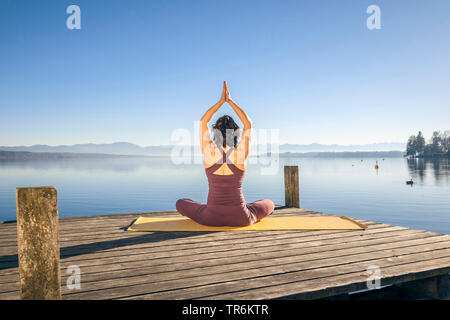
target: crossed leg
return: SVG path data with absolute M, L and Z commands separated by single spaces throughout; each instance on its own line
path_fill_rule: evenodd
M 271 200 L 265 199 L 264 200 L 260 200 L 247 204 L 248 209 L 256 216 L 257 220 L 258 221 L 272 214 L 274 210 L 274 204 Z
M 176 209 L 181 215 L 186 216 L 199 223 L 202 223 L 201 215 L 202 209 L 206 207 L 206 205 L 204 204 L 199 203 L 190 199 L 184 198 L 183 199 L 179 199 L 176 203 Z

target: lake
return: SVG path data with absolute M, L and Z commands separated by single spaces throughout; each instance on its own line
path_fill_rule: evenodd
M 448 159 L 431 160 L 394 158 L 378 159 L 379 171 L 374 168 L 376 159 L 332 158 L 280 158 L 277 163 L 278 173 L 270 175 L 261 175 L 261 165 L 249 164 L 243 186 L 243 192 L 248 202 L 265 198 L 271 199 L 277 204 L 284 204 L 283 165 L 298 165 L 300 177 L 300 200 L 302 208 L 408 227 L 450 234 L 450 171 Z M 206 202 L 208 187 L 203 165 L 195 164 L 174 165 L 170 158 L 136 158 L 68 159 L 46 161 L 28 161 L 0 162 L 0 221 L 15 220 L 15 187 L 51 185 L 58 189 L 59 217 L 170 210 L 174 210 L 176 199 L 189 198 L 202 202 Z M 411 186 L 404 183 L 412 177 L 415 185 Z

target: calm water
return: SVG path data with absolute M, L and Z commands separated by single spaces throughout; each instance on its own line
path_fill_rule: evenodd
M 409 227 L 450 234 L 450 174 L 449 161 L 445 159 L 432 161 L 416 160 L 408 161 L 402 158 L 390 158 L 383 161 L 379 159 L 380 170 L 374 170 L 375 159 L 350 159 L 291 158 L 281 159 L 277 175 L 261 175 L 259 165 L 249 165 L 243 185 L 244 194 L 248 202 L 264 198 L 270 198 L 277 204 L 284 204 L 283 165 L 299 165 L 300 173 L 300 201 L 303 208 Z M 60 217 L 163 210 L 174 209 L 177 198 L 187 197 L 202 202 L 206 201 L 208 187 L 204 170 L 201 165 L 175 165 L 168 159 L 140 158 L 82 159 L 52 161 L 0 162 L 0 221 L 15 220 L 15 188 L 21 186 L 54 185 L 58 190 Z M 411 187 L 404 183 L 412 177 L 416 183 Z

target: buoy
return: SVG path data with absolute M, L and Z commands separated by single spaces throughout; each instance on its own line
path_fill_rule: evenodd
M 375 169 L 378 170 L 379 168 L 377 160 L 376 162 Z
M 406 181 L 407 186 L 408 185 L 413 185 L 413 183 L 414 183 L 412 179 L 408 181 Z

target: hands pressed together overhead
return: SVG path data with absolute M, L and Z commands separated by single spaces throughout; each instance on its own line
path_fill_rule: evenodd
M 228 89 L 226 81 L 224 81 L 223 85 L 223 89 L 221 98 L 220 100 L 222 103 L 231 101 L 231 97 Z
M 250 119 L 244 110 L 239 107 L 231 98 L 226 81 L 224 81 L 223 86 L 222 94 L 220 100 L 214 105 L 207 110 L 200 120 L 201 126 L 201 140 L 202 152 L 204 151 L 206 146 L 211 144 L 209 137 L 208 123 L 212 118 L 214 114 L 218 111 L 225 102 L 228 102 L 229 104 L 236 113 L 242 122 L 244 126 L 244 138 L 245 144 L 239 144 L 245 147 L 245 159 L 247 158 L 249 150 L 250 133 L 252 127 L 252 123 Z
M 226 81 L 223 82 L 223 86 L 222 95 L 220 101 L 216 104 L 217 110 L 227 101 L 232 108 L 237 114 L 244 125 L 244 130 L 252 128 L 252 124 L 250 119 L 243 109 L 241 109 L 231 98 Z

